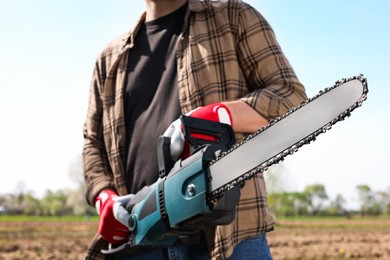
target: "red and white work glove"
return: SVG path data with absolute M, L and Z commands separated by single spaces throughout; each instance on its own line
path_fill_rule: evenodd
M 130 233 L 130 232 L 127 226 L 127 222 L 130 215 L 123 206 L 135 195 L 131 194 L 124 196 L 118 196 L 114 191 L 110 190 L 103 190 L 96 199 L 95 204 L 96 210 L 100 217 L 99 227 L 98 230 L 100 235 L 108 242 L 112 244 L 119 244 L 125 242 Z
M 180 119 L 177 119 L 169 126 L 163 135 L 171 138 L 170 149 L 171 155 L 171 159 L 175 161 L 179 159 L 183 159 L 187 158 L 190 154 L 189 149 L 189 145 L 187 141 L 185 141 Z M 186 114 L 186 116 L 213 121 L 216 122 L 228 124 L 232 126 L 233 125 L 232 118 L 231 114 L 227 106 L 220 102 L 205 106 L 199 107 Z M 208 138 L 205 136 L 206 140 Z

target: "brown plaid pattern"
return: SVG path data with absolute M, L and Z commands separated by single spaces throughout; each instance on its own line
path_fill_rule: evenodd
M 177 43 L 178 85 L 180 103 L 183 114 L 197 107 L 221 101 L 242 99 L 263 116 L 270 120 L 284 113 L 293 106 L 297 105 L 306 98 L 304 87 L 300 83 L 286 58 L 283 54 L 268 23 L 255 9 L 239 0 L 202 1 L 190 0 L 182 34 Z M 94 199 L 102 189 L 112 188 L 122 195 L 127 194 L 125 182 L 125 131 L 123 101 L 123 88 L 125 80 L 127 62 L 139 25 L 144 21 L 145 13 L 134 29 L 110 43 L 97 58 L 90 90 L 89 106 L 84 129 L 85 142 L 83 151 L 86 186 L 86 196 L 89 203 L 94 206 Z M 246 182 L 237 209 L 237 217 L 231 224 L 217 227 L 206 232 L 210 241 L 210 252 L 212 259 L 225 259 L 232 253 L 234 246 L 242 240 L 272 230 L 274 222 L 267 208 L 266 190 L 263 177 L 260 173 L 256 178 Z M 86 259 L 98 259 L 103 257 L 99 251 L 105 244 L 100 237 L 96 235 L 88 251 Z

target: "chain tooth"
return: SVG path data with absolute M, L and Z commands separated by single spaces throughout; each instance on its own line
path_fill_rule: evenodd
M 279 121 L 293 113 L 307 104 L 313 101 L 319 97 L 335 88 L 352 80 L 359 80 L 363 85 L 363 93 L 360 99 L 353 105 L 330 122 L 302 140 L 258 166 L 222 187 L 212 193 L 209 201 L 213 201 L 221 197 L 225 191 L 231 189 L 235 186 L 244 182 L 254 177 L 256 174 L 265 172 L 272 165 L 283 161 L 286 156 L 294 154 L 304 145 L 315 141 L 317 136 L 331 129 L 333 125 L 340 121 L 341 121 L 350 116 L 352 111 L 356 108 L 361 106 L 364 101 L 366 101 L 368 92 L 367 83 L 367 79 L 361 74 L 358 75 L 350 78 L 344 78 L 335 82 L 335 84 L 331 87 L 326 88 L 313 97 L 301 102 L 301 104 L 291 109 L 282 116 L 278 117 L 271 121 L 268 125 L 261 128 L 253 134 L 247 136 L 239 143 L 234 145 L 226 152 L 221 153 L 213 160 L 209 164 L 209 166 L 215 163 L 247 142 L 267 129 Z

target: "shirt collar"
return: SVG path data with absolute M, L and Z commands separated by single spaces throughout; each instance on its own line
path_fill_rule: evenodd
M 123 50 L 127 49 L 128 48 L 132 48 L 134 44 L 134 38 L 143 22 L 145 21 L 146 16 L 146 12 L 144 12 L 138 20 L 138 21 L 135 26 L 129 33 L 125 34 L 124 35 L 122 39 L 123 44 L 122 46 Z M 224 2 L 228 0 L 188 0 L 188 11 L 185 18 L 185 21 L 187 21 L 189 16 L 191 12 L 202 12 L 207 9 L 207 7 L 210 3 L 211 2 Z

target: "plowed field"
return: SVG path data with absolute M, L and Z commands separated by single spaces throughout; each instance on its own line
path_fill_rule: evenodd
M 291 221 L 283 220 L 279 221 L 275 231 L 268 234 L 268 241 L 274 259 L 390 259 L 390 219 L 368 219 L 334 220 L 328 219 L 320 220 Z
M 276 230 L 268 235 L 268 240 L 274 259 L 390 259 L 390 219 L 377 219 L 373 218 L 367 219 L 320 219 L 305 220 L 281 220 L 277 222 Z M 12 221 L 4 221 L 0 220 L 0 259 L 82 259 L 85 251 L 98 226 L 96 221 Z

